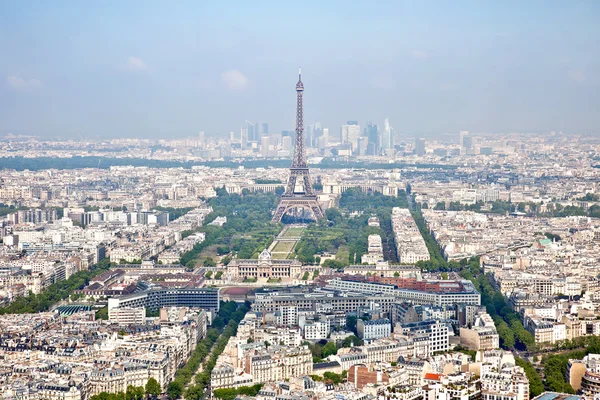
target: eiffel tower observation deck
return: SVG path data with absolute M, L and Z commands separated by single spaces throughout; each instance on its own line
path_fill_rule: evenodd
M 299 79 L 296 88 L 297 95 L 296 114 L 295 144 L 293 157 L 286 189 L 274 214 L 272 220 L 274 222 L 280 222 L 285 214 L 291 211 L 298 213 L 309 211 L 313 215 L 315 219 L 320 219 L 324 217 L 324 213 L 312 186 L 308 165 L 306 160 L 304 130 L 303 115 L 303 96 L 304 86 L 301 79 L 301 72 L 299 69 Z

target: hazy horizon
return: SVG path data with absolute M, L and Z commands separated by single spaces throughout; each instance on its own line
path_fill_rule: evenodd
M 303 2 L 301 6 L 278 2 L 211 4 L 187 1 L 172 3 L 136 1 L 99 3 L 59 1 L 55 2 L 5 2 L 0 5 L 0 135 L 11 133 L 47 137 L 125 137 L 160 138 L 196 136 L 200 130 L 211 136 L 237 134 L 245 120 L 267 122 L 271 133 L 294 127 L 296 69 L 301 65 L 305 92 L 305 124 L 320 122 L 334 137 L 345 120 L 358 120 L 363 128 L 369 119 L 382 126 L 385 117 L 402 137 L 427 136 L 463 130 L 475 132 L 539 132 L 600 133 L 600 55 L 598 51 L 600 4 L 594 1 L 543 1 L 487 3 L 470 1 L 424 3 L 408 2 L 347 3 L 343 2 Z

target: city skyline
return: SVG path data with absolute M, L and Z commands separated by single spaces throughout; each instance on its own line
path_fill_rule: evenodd
M 375 6 L 333 3 L 302 8 L 272 3 L 253 8 L 239 2 L 233 7 L 181 3 L 176 7 L 135 2 L 108 7 L 67 2 L 29 6 L 17 3 L 0 5 L 0 50 L 4 55 L 0 68 L 0 136 L 8 133 L 49 137 L 137 137 L 148 138 L 196 136 L 202 130 L 209 136 L 225 137 L 245 120 L 267 121 L 271 132 L 293 129 L 293 102 L 287 98 L 290 74 L 301 64 L 309 89 L 307 93 L 306 121 L 318 121 L 334 135 L 345 120 L 374 121 L 379 125 L 388 116 L 399 136 L 428 137 L 447 132 L 541 132 L 598 133 L 598 56 L 592 51 L 599 28 L 594 24 L 600 8 L 595 2 L 562 3 L 529 2 L 525 5 L 514 2 L 483 5 L 467 1 L 452 5 L 383 3 Z

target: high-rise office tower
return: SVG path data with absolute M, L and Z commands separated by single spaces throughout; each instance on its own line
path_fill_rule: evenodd
M 249 121 L 245 121 L 245 126 L 247 133 L 247 140 L 250 141 L 257 141 L 258 137 L 257 139 L 255 128 L 255 125 Z
M 372 122 L 368 122 L 365 131 L 365 135 L 367 139 L 367 155 L 374 155 L 378 154 L 381 146 L 380 141 L 378 126 Z
M 306 133 L 306 145 L 308 148 L 313 147 L 313 144 L 315 140 L 315 126 L 316 125 L 312 124 L 307 126 Z
M 425 139 L 423 138 L 417 138 L 415 142 L 415 153 L 417 156 L 421 156 L 425 155 Z
M 323 128 L 322 130 L 322 134 L 319 139 L 319 148 L 322 149 L 326 148 L 329 142 L 329 129 L 327 128 Z
M 199 134 L 199 142 L 200 146 L 204 146 L 205 142 L 205 135 L 204 131 L 200 131 Z
M 263 136 L 268 136 L 268 124 L 263 122 L 258 122 L 253 125 L 254 127 L 254 135 L 256 139 L 257 140 Z
M 355 152 L 357 155 L 362 156 L 366 155 L 368 143 L 368 138 L 364 136 L 362 136 L 358 138 L 357 145 L 357 150 L 356 148 Z
M 259 122 L 257 122 L 253 124 L 254 126 L 255 136 L 258 138 L 262 139 L 262 136 L 265 136 L 262 131 L 262 124 Z
M 268 157 L 270 154 L 270 138 L 267 136 L 262 136 L 261 139 L 261 152 L 263 156 L 264 157 Z
M 458 135 L 460 146 L 460 154 L 463 155 L 467 154 L 467 149 L 465 145 L 465 137 L 466 139 L 469 135 L 469 131 L 460 131 L 460 133 Z
M 375 147 L 374 143 L 370 142 L 367 145 L 366 154 L 369 155 L 377 155 L 378 153 Z
M 245 126 L 241 128 L 240 137 L 240 143 L 241 149 L 246 149 L 248 144 L 248 130 L 247 126 Z
M 292 137 L 290 136 L 286 136 L 282 137 L 282 150 L 289 151 L 291 152 L 292 148 Z
M 391 126 L 387 117 L 384 122 L 384 130 L 383 130 L 381 147 L 384 153 L 385 152 L 386 152 L 393 149 L 395 144 L 394 131 L 394 130 Z
M 275 148 L 277 148 L 280 146 L 282 138 L 281 134 L 277 133 L 274 133 L 269 135 L 271 145 Z
M 357 121 L 347 121 L 347 124 L 343 125 L 342 124 L 341 133 L 342 144 L 350 144 L 353 150 L 354 151 L 358 149 L 358 139 L 361 134 L 360 130 L 360 126 Z
M 473 154 L 474 154 L 475 148 L 475 138 L 471 135 L 467 135 L 462 139 L 464 139 L 463 143 L 464 147 L 464 154 L 468 155 Z

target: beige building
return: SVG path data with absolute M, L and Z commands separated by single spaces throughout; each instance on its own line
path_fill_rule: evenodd
M 296 278 L 301 272 L 301 263 L 297 260 L 277 259 L 273 259 L 270 252 L 265 248 L 257 259 L 233 259 L 227 267 L 228 271 L 233 278 Z
M 109 321 L 115 323 L 123 325 L 138 324 L 143 324 L 145 320 L 146 314 L 145 308 L 113 308 L 108 310 L 109 316 Z
M 258 351 L 250 352 L 246 355 L 245 372 L 253 376 L 253 383 L 260 383 L 285 380 L 294 377 L 304 375 L 311 375 L 313 371 L 312 353 L 306 345 L 293 348 L 283 347 L 276 347 L 263 352 Z
M 460 344 L 468 349 L 477 351 L 484 350 L 493 350 L 499 348 L 499 337 L 493 319 L 486 313 L 481 313 L 476 318 L 472 328 L 460 328 Z
M 147 367 L 140 365 L 128 364 L 123 367 L 123 369 L 109 369 L 92 371 L 89 378 L 90 386 L 90 396 L 104 392 L 111 393 L 126 392 L 126 390 L 129 385 L 136 386 L 145 386 L 150 376 Z

